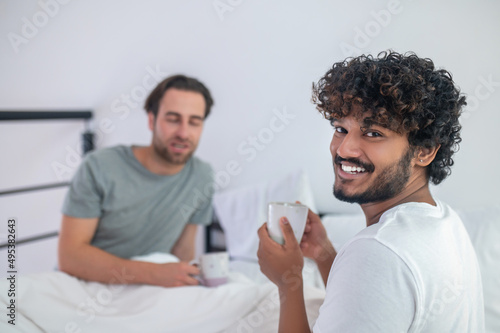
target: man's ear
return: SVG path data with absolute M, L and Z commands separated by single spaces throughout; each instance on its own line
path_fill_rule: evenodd
M 438 146 L 428 148 L 424 147 L 422 147 L 418 148 L 416 158 L 415 164 L 419 166 L 424 167 L 428 166 L 434 159 L 439 149 L 440 149 L 440 145 L 436 145 Z
M 148 122 L 149 128 L 152 132 L 153 131 L 155 122 L 155 114 L 154 116 L 153 112 L 149 112 L 147 113 L 148 115 Z

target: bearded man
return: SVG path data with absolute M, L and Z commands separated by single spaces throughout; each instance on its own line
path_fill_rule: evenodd
M 213 104 L 213 100 L 208 89 L 199 80 L 181 75 L 174 75 L 159 83 L 144 103 L 153 140 L 149 146 L 119 146 L 102 149 L 91 153 L 85 158 L 74 177 L 64 202 L 62 224 L 59 239 L 59 270 L 85 280 L 112 283 L 148 284 L 167 287 L 199 284 L 193 276 L 200 274 L 198 268 L 188 263 L 194 258 L 194 244 L 198 225 L 209 224 L 212 219 L 213 176 L 211 167 L 194 156 L 205 122 Z M 181 262 L 161 264 L 131 260 L 132 257 L 150 254 L 156 252 L 173 253 Z M 196 200 L 192 200 L 195 193 L 204 193 Z M 128 277 L 117 280 L 116 275 Z
M 334 132 L 330 147 L 335 178 L 333 193 L 340 200 L 360 204 L 366 219 L 366 227 L 339 250 L 333 248 L 319 217 L 310 211 L 304 235 L 299 245 L 286 218 L 280 219 L 285 241 L 283 246 L 271 240 L 265 223 L 258 231 L 260 239 L 258 254 L 261 270 L 279 287 L 281 304 L 279 332 L 310 332 L 304 304 L 302 274 L 303 256 L 312 258 L 317 264 L 326 286 L 326 296 L 313 330 L 317 332 L 484 332 L 484 308 L 480 274 L 474 250 L 463 224 L 453 209 L 433 197 L 429 190 L 429 181 L 437 185 L 448 176 L 453 162 L 452 156 L 458 147 L 461 127 L 458 120 L 465 100 L 456 87 L 449 72 L 436 68 L 431 60 L 420 58 L 415 55 L 384 52 L 375 57 L 362 56 L 336 63 L 313 88 L 315 104 L 333 126 Z

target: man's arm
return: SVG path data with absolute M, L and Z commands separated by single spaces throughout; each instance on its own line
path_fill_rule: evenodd
M 194 224 L 187 224 L 183 231 L 183 232 L 170 252 L 181 260 L 181 261 L 188 262 L 194 259 L 195 253 L 195 241 L 198 229 L 198 225 Z
M 310 332 L 308 321 L 306 313 L 303 292 L 303 280 L 302 275 L 303 263 L 303 257 L 298 243 L 295 237 L 292 229 L 287 219 L 284 216 L 280 221 L 280 225 L 282 229 L 285 243 L 281 245 L 272 240 L 269 235 L 266 223 L 257 231 L 260 239 L 258 252 L 259 264 L 262 272 L 274 283 L 278 286 L 280 297 L 280 309 L 279 332 L 284 333 L 299 333 Z
M 199 269 L 184 262 L 178 263 L 159 264 L 136 261 L 120 258 L 90 244 L 97 228 L 98 218 L 79 218 L 63 215 L 59 239 L 58 253 L 60 270 L 76 277 L 91 281 L 107 283 L 130 284 L 147 284 L 168 287 L 190 285 L 195 285 L 199 282 L 191 276 L 199 274 Z
M 330 270 L 337 253 L 334 248 L 328 237 L 325 229 L 318 215 L 309 210 L 305 230 L 300 244 L 303 255 L 314 260 L 316 263 L 321 274 L 323 281 L 326 286 Z

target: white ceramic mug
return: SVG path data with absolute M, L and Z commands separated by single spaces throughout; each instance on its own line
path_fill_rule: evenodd
M 281 244 L 283 244 L 284 240 L 279 221 L 283 216 L 287 218 L 294 232 L 296 239 L 300 243 L 306 224 L 308 211 L 308 207 L 302 204 L 283 202 L 271 202 L 268 206 L 268 220 L 267 225 L 269 233 L 272 239 Z
M 201 276 L 203 284 L 210 287 L 215 287 L 227 283 L 228 279 L 229 271 L 229 256 L 227 252 L 214 252 L 201 255 L 199 262 L 199 267 L 201 272 Z

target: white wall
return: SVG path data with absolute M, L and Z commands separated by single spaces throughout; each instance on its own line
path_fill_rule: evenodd
M 95 128 L 98 132 L 98 147 L 124 143 L 149 144 L 150 136 L 142 106 L 145 90 L 159 77 L 179 73 L 196 76 L 210 87 L 216 102 L 213 113 L 207 121 L 198 156 L 210 162 L 217 171 L 224 170 L 229 161 L 236 160 L 241 167 L 241 174 L 231 177 L 227 189 L 269 179 L 302 166 L 309 172 L 319 211 L 353 211 L 356 207 L 335 201 L 331 193 L 332 180 L 331 159 L 328 148 L 332 130 L 311 104 L 311 83 L 318 80 L 333 63 L 351 54 L 373 53 L 390 48 L 400 52 L 414 51 L 452 72 L 457 83 L 474 101 L 463 121 L 463 142 L 451 177 L 433 191 L 444 201 L 459 207 L 476 207 L 499 201 L 500 177 L 495 176 L 494 169 L 500 164 L 499 151 L 493 139 L 500 116 L 497 110 L 500 100 L 500 46 L 498 42 L 500 3 L 492 0 L 470 1 L 286 1 L 201 0 L 181 1 L 151 0 L 147 1 L 117 0 L 98 1 L 2 0 L 0 7 L 0 109 L 93 109 L 96 115 Z M 70 179 L 71 171 L 58 176 L 52 167 L 54 163 L 74 164 L 74 151 L 79 150 L 78 136 L 82 129 L 81 121 L 52 124 L 0 124 L 0 145 L 2 154 L 0 190 L 26 184 L 54 182 L 61 178 Z M 26 208 L 43 215 L 48 208 L 35 202 L 10 207 L 0 198 L 1 217 L 20 215 Z M 294 116 L 283 129 L 269 137 L 269 127 L 276 112 L 285 112 Z M 267 141 L 250 162 L 249 137 L 259 137 Z M 60 200 L 55 199 L 51 209 L 59 210 Z

